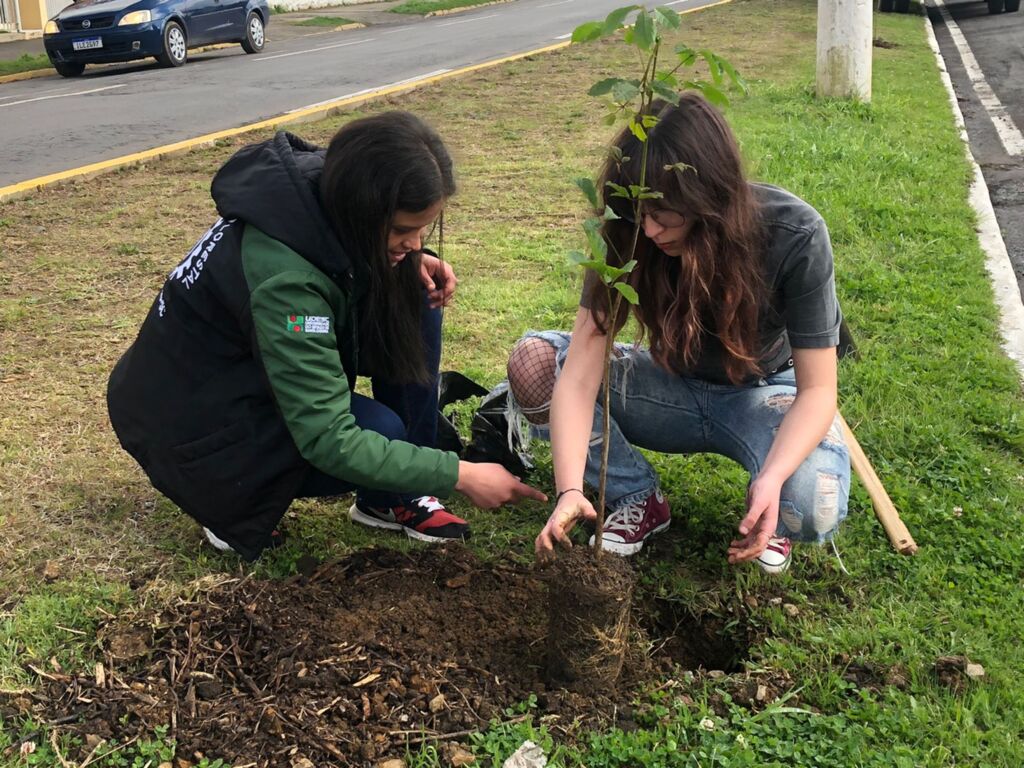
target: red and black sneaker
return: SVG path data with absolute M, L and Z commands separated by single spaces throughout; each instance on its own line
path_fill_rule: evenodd
M 367 526 L 392 530 L 404 530 L 407 536 L 418 540 L 435 543 L 469 538 L 470 532 L 468 523 L 448 512 L 440 501 L 431 496 L 422 496 L 400 505 L 392 507 L 373 507 L 363 504 L 357 500 L 349 510 L 350 519 Z

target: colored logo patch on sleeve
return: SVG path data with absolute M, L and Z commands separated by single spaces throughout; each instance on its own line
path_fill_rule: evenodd
M 330 331 L 330 318 L 326 316 L 304 316 L 290 313 L 287 317 L 287 326 L 290 331 L 297 333 L 303 332 L 317 334 L 328 334 Z

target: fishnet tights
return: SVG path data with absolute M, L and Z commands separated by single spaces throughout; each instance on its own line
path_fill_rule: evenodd
M 532 337 L 524 339 L 517 344 L 510 355 L 507 366 L 509 387 L 524 416 L 531 424 L 538 425 L 548 424 L 550 403 L 556 378 L 556 352 L 554 346 L 541 339 Z

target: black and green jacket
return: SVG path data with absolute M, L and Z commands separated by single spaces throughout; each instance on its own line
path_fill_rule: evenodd
M 363 312 L 388 310 L 365 306 L 366 262 L 337 239 L 319 204 L 318 185 L 324 151 L 282 131 L 271 141 L 243 148 L 224 165 L 213 180 L 212 193 L 221 217 L 168 277 L 134 342 L 113 370 L 107 390 L 110 417 L 121 444 L 142 465 L 155 487 L 246 558 L 256 558 L 312 468 L 362 487 L 448 496 L 458 477 L 457 455 L 393 440 L 357 427 L 350 410 L 350 395 L 358 368 L 357 324 Z

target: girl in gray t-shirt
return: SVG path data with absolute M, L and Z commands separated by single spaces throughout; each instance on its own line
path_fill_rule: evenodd
M 679 454 L 713 452 L 735 459 L 750 472 L 746 513 L 727 552 L 730 563 L 756 560 L 768 572 L 781 572 L 790 565 L 790 540 L 829 541 L 846 514 L 851 467 L 837 419 L 837 348 L 841 315 L 836 297 L 831 246 L 825 222 L 811 206 L 783 189 L 745 180 L 737 143 L 724 118 L 698 94 L 684 94 L 678 106 L 655 104 L 658 124 L 649 132 L 646 185 L 663 196 L 643 202 L 635 266 L 625 279 L 640 295 L 636 307 L 622 301 L 617 318 L 610 318 L 609 294 L 602 283 L 589 273 L 572 333 L 530 331 L 511 353 L 508 367 L 510 391 L 537 434 L 551 440 L 558 499 L 554 511 L 535 542 L 539 555 L 549 552 L 579 520 L 596 516 L 582 488 L 597 485 L 601 451 L 600 390 L 606 333 L 620 330 L 632 314 L 646 346 L 617 344 L 610 377 L 611 421 L 603 546 L 625 556 L 639 551 L 647 537 L 668 527 L 671 517 L 653 468 L 636 448 Z M 640 184 L 643 147 L 628 129 L 616 138 L 600 184 L 605 203 L 621 217 L 604 223 L 609 263 L 619 266 L 629 260 L 636 217 L 631 202 L 614 195 L 614 185 Z

